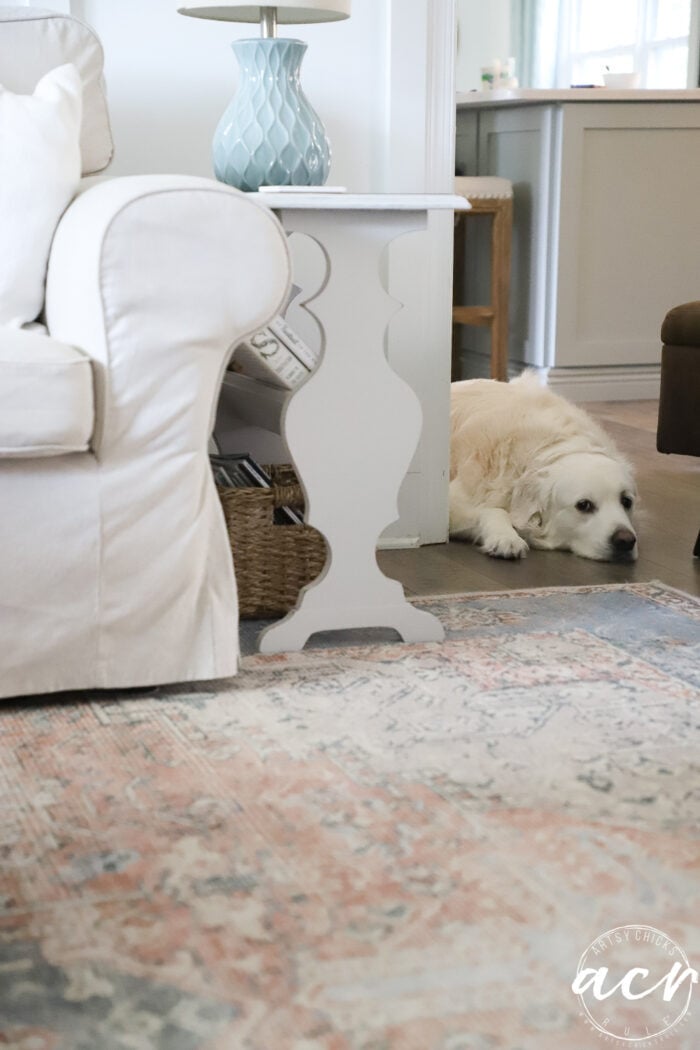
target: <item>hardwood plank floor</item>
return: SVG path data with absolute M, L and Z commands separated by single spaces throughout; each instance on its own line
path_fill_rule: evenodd
M 620 565 L 586 560 L 563 552 L 531 551 L 526 559 L 514 563 L 485 556 L 470 544 L 454 542 L 407 550 L 381 551 L 378 556 L 383 571 L 403 584 L 408 594 L 419 595 L 517 589 L 540 587 L 657 580 L 694 595 L 700 595 L 700 560 L 691 555 L 700 524 L 700 458 L 658 454 L 655 444 L 658 403 L 654 401 L 596 402 L 583 406 L 602 424 L 635 467 L 640 495 L 640 507 L 637 519 L 639 538 L 639 560 L 633 565 Z

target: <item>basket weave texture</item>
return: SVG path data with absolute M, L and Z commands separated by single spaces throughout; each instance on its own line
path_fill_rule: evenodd
M 240 618 L 248 619 L 277 617 L 290 611 L 295 605 L 301 588 L 319 575 L 326 563 L 327 549 L 323 536 L 316 530 L 304 524 L 278 524 L 274 522 L 275 508 L 285 506 L 303 510 L 303 494 L 292 467 L 285 465 L 265 468 L 272 477 L 273 485 L 271 489 L 218 487 L 234 559 Z

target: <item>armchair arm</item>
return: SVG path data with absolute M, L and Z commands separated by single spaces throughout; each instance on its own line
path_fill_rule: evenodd
M 232 349 L 241 339 L 260 328 L 280 309 L 288 288 L 289 264 L 286 238 L 274 215 L 239 192 L 208 178 L 157 175 L 118 178 L 95 185 L 78 196 L 63 216 L 54 239 L 47 276 L 46 321 L 51 336 L 85 351 L 94 361 L 96 424 L 91 446 L 98 459 L 133 438 L 141 449 L 156 441 L 184 451 L 203 447 L 211 430 L 223 370 Z
M 237 662 L 237 604 L 230 546 L 206 451 L 228 354 L 240 339 L 260 328 L 280 309 L 288 288 L 289 272 L 286 238 L 274 215 L 236 191 L 204 178 L 148 176 L 107 181 L 84 191 L 66 211 L 55 236 L 47 275 L 46 320 L 52 336 L 87 353 L 93 360 L 96 420 L 91 449 L 76 466 L 91 482 L 83 491 L 96 509 L 95 538 L 98 567 L 98 639 L 93 680 L 109 685 L 190 680 L 234 674 Z
M 678 346 L 700 347 L 700 301 L 692 301 L 675 307 L 666 314 L 661 329 L 661 339 L 664 344 Z
M 662 349 L 660 394 L 657 430 L 657 448 L 658 452 L 700 456 L 700 318 L 700 301 L 692 301 L 675 307 L 667 313 L 661 328 Z

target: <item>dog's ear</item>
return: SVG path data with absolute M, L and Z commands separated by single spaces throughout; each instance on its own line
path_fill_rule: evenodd
M 510 513 L 514 528 L 521 533 L 527 533 L 532 536 L 541 535 L 544 531 L 547 508 L 550 501 L 551 491 L 550 479 L 546 471 L 524 473 L 517 481 L 513 490 Z

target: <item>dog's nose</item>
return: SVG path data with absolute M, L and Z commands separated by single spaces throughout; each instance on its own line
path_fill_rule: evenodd
M 617 553 L 626 553 L 631 551 L 634 547 L 636 543 L 636 536 L 629 528 L 621 527 L 616 529 L 612 535 L 610 540 L 613 550 Z

